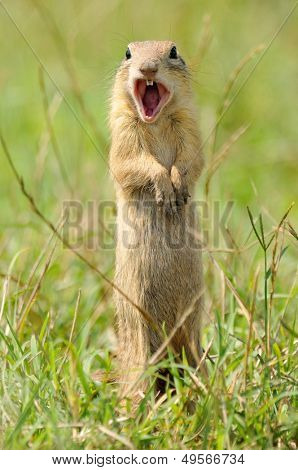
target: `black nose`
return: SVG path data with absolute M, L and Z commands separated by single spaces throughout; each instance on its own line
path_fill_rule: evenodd
M 151 76 L 155 74 L 158 70 L 158 65 L 156 61 L 152 60 L 148 60 L 141 65 L 139 69 L 141 73 L 142 73 L 147 76 Z

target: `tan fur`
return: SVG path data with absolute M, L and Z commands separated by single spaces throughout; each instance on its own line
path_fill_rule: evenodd
M 203 161 L 200 149 L 201 144 L 197 124 L 197 115 L 193 102 L 189 73 L 183 61 L 169 61 L 169 52 L 174 43 L 168 41 L 148 41 L 129 44 L 132 55 L 132 59 L 123 61 L 117 72 L 111 100 L 110 125 L 112 140 L 110 155 L 110 169 L 116 186 L 117 212 L 116 284 L 138 305 L 150 314 L 162 333 L 164 329 L 168 335 L 186 309 L 192 309 L 183 327 L 179 329 L 171 344 L 173 349 L 178 353 L 185 349 L 189 363 L 194 366 L 200 353 L 199 340 L 200 318 L 202 314 L 202 274 L 200 250 L 194 246 L 193 230 L 197 230 L 194 211 L 191 205 L 185 203 L 194 190 L 194 186 L 201 172 Z M 145 380 L 132 386 L 150 357 L 161 344 L 161 336 L 148 326 L 139 311 L 120 295 L 115 293 L 118 328 L 118 359 L 122 397 L 128 393 L 134 397 L 139 390 L 145 390 Z M 162 81 L 173 94 L 171 99 L 154 123 L 146 123 L 141 119 L 132 96 L 132 80 L 143 76 L 139 69 L 149 61 L 153 62 L 159 67 L 154 79 Z

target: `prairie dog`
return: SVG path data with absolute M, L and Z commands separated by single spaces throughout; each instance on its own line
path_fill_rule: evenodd
M 128 395 L 137 399 L 139 392 L 145 390 L 146 380 L 136 381 L 150 357 L 161 346 L 163 333 L 169 335 L 183 314 L 187 315 L 182 327 L 178 329 L 171 342 L 171 347 L 179 355 L 184 348 L 189 364 L 195 366 L 200 355 L 199 334 L 203 306 L 202 295 L 203 284 L 200 250 L 193 234 L 197 230 L 194 210 L 191 204 L 187 204 L 203 166 L 203 158 L 200 150 L 201 144 L 197 123 L 197 115 L 192 96 L 190 74 L 174 43 L 170 41 L 144 41 L 129 44 L 125 57 L 117 72 L 111 98 L 110 127 L 112 139 L 110 153 L 110 170 L 116 187 L 117 207 L 117 235 L 115 283 L 140 307 L 149 313 L 160 330 L 160 334 L 146 322 L 140 312 L 118 293 L 115 293 L 117 321 L 119 379 L 122 397 Z

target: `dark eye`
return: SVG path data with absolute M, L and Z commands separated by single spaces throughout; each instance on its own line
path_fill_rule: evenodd
M 176 47 L 174 45 L 171 49 L 169 56 L 170 59 L 176 59 L 178 58 L 177 51 Z
M 127 48 L 126 52 L 125 56 L 126 54 L 126 58 L 127 60 L 131 58 L 131 52 L 129 48 Z

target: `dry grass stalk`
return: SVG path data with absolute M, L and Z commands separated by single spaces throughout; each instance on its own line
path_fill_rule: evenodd
M 46 260 L 45 264 L 39 277 L 37 282 L 34 287 L 27 303 L 25 306 L 23 311 L 18 321 L 17 328 L 17 329 L 21 334 L 27 317 L 34 302 L 35 302 L 37 294 L 41 287 L 42 283 L 43 280 L 51 263 L 52 258 L 57 245 L 58 240 L 56 239 L 53 247 Z
M 60 366 L 58 370 L 58 375 L 59 375 L 65 362 L 66 361 L 70 350 L 70 346 L 72 343 L 74 331 L 78 313 L 79 303 L 80 305 L 81 293 L 81 289 L 79 289 L 74 312 L 74 315 L 71 328 L 70 334 L 67 347 L 63 358 L 61 362 Z
M 212 153 L 214 153 L 216 148 L 216 143 L 218 127 L 223 117 L 231 104 L 231 100 L 228 99 L 231 91 L 241 72 L 248 63 L 259 53 L 265 49 L 265 44 L 259 44 L 259 45 L 251 49 L 240 61 L 237 65 L 232 71 L 225 85 L 222 99 L 216 113 L 217 118 L 216 120 L 216 124 L 213 131 L 213 139 L 211 147 L 212 149 Z
M 247 385 L 248 373 L 248 360 L 250 352 L 252 338 L 253 332 L 253 326 L 254 316 L 256 304 L 256 299 L 260 269 L 259 266 L 255 274 L 253 282 L 252 294 L 252 298 L 250 308 L 250 309 L 249 332 L 245 351 L 244 364 L 243 377 L 244 375 L 244 389 L 246 390 Z
M 48 133 L 50 137 L 53 149 L 58 165 L 62 179 L 63 180 L 71 195 L 73 195 L 73 189 L 69 179 L 68 173 L 64 165 L 62 156 L 56 135 L 54 129 L 52 122 L 52 117 L 50 112 L 50 108 L 47 96 L 45 81 L 44 76 L 44 72 L 42 67 L 39 67 L 39 83 L 42 95 L 43 100 L 43 104 Z
M 294 205 L 294 203 L 292 203 L 280 221 L 275 231 L 273 246 L 272 252 L 271 271 L 271 285 L 269 299 L 269 310 L 268 308 L 269 316 L 269 320 L 271 321 L 275 288 L 277 273 L 283 251 L 284 242 L 285 234 L 285 228 L 286 220 L 290 212 Z M 279 250 L 278 251 L 279 241 L 279 237 L 281 231 L 282 237 Z
M 203 17 L 203 21 L 202 30 L 200 36 L 198 47 L 197 51 L 195 55 L 191 60 L 190 67 L 192 68 L 198 64 L 201 64 L 203 60 L 212 41 L 213 36 L 211 30 L 211 15 L 207 14 L 206 13 Z
M 251 125 L 245 125 L 247 126 L 242 126 L 234 132 L 230 138 L 226 141 L 215 155 L 207 169 L 207 172 L 205 184 L 205 190 L 206 198 L 208 197 L 211 178 L 212 178 L 214 174 L 222 163 L 227 157 L 228 153 L 231 148 L 247 130 Z
M 25 293 L 21 298 L 19 303 L 18 312 L 18 317 L 23 309 L 26 297 L 27 290 L 31 287 L 31 283 L 38 268 L 40 264 L 42 259 L 46 253 L 55 235 L 51 234 L 42 250 L 40 251 L 39 255 L 30 272 L 29 275 L 27 282 L 23 284 L 24 290 L 25 288 Z M 60 221 L 57 223 L 59 224 L 62 222 Z

